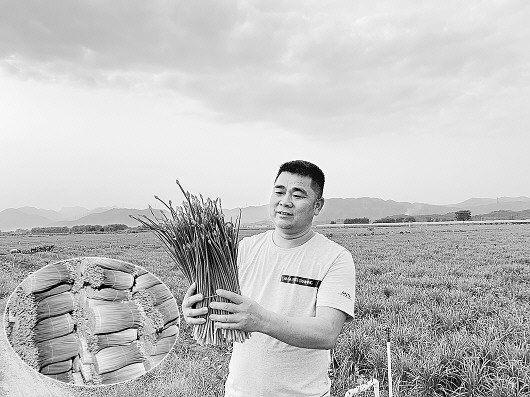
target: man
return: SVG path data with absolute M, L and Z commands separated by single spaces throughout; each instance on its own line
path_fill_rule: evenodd
M 229 299 L 232 303 L 212 302 L 209 307 L 229 311 L 228 315 L 209 315 L 218 328 L 242 330 L 252 332 L 251 338 L 243 343 L 234 343 L 225 390 L 225 397 L 284 396 L 329 396 L 330 384 L 328 373 L 330 350 L 334 345 L 345 321 L 353 317 L 355 290 L 355 271 L 352 256 L 346 249 L 311 229 L 312 221 L 324 205 L 323 191 L 325 174 L 315 165 L 305 161 L 297 160 L 282 164 L 275 180 L 269 206 L 269 214 L 275 225 L 275 229 L 243 239 L 238 247 L 238 264 L 241 295 L 223 290 L 217 290 L 218 295 Z M 193 309 L 194 304 L 203 298 L 201 294 L 195 294 L 194 283 L 185 295 L 182 310 L 186 321 L 192 325 L 207 321 L 196 317 L 207 313 L 207 308 Z

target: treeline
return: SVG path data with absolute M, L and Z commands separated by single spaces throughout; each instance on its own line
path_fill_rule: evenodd
M 380 219 L 374 221 L 373 223 L 409 223 L 416 222 L 415 218 L 411 216 L 398 216 L 396 217 L 387 217 Z
M 471 214 L 471 210 L 463 210 L 440 215 L 420 215 L 412 216 L 403 214 L 388 216 L 371 221 L 368 217 L 356 218 L 347 218 L 343 220 L 338 220 L 330 222 L 333 224 L 341 223 L 346 224 L 367 224 L 374 223 L 372 224 L 385 223 L 402 223 L 425 222 L 463 221 L 468 221 L 474 218 Z M 503 214 L 507 220 L 509 218 Z
M 103 225 L 105 226 L 97 225 L 81 225 L 71 226 L 72 233 L 87 233 L 100 232 L 104 232 L 104 233 L 121 231 L 129 229 L 128 225 L 122 224 L 111 224 L 109 225 Z
M 142 227 L 137 227 L 131 228 L 124 224 L 111 224 L 107 225 L 75 225 L 70 228 L 65 226 L 41 227 L 35 227 L 29 230 L 22 229 L 18 229 L 17 233 L 45 234 L 70 234 L 93 233 L 111 233 L 123 231 L 128 231 L 132 232 L 137 231 Z
M 415 218 L 411 216 L 394 216 L 390 217 L 387 217 L 375 220 L 371 223 L 397 223 L 416 222 Z M 371 224 L 370 219 L 366 217 L 360 218 L 348 218 L 344 219 L 343 224 Z M 338 221 L 332 221 L 331 224 L 336 224 Z
M 470 211 L 466 210 L 464 211 L 460 211 L 456 213 L 450 213 L 442 215 L 420 215 L 416 216 L 404 215 L 405 214 L 389 216 L 371 221 L 370 219 L 365 217 L 361 218 L 347 218 L 342 221 L 333 221 L 330 223 L 357 224 L 367 224 L 374 223 L 372 224 L 385 223 L 402 223 L 425 222 L 462 221 L 471 220 L 471 215 Z
M 370 222 L 369 218 L 364 217 L 362 218 L 347 218 L 344 220 L 344 224 L 369 224 Z

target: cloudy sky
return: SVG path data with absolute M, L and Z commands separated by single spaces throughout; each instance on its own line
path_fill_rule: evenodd
M 530 3 L 526 1 L 282 1 L 54 0 L 0 0 L 0 208 L 32 206 L 57 210 L 65 206 L 118 206 L 143 208 L 156 203 L 152 195 L 181 202 L 175 178 L 192 192 L 222 199 L 224 208 L 266 204 L 277 168 L 284 160 L 305 159 L 319 164 L 326 174 L 325 197 L 376 197 L 401 201 L 449 204 L 476 197 L 530 196 L 530 50 Z

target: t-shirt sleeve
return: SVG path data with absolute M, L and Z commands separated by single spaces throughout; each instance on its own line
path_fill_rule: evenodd
M 355 267 L 351 253 L 344 249 L 337 257 L 322 280 L 321 284 L 318 290 L 316 306 L 322 306 L 335 308 L 344 312 L 347 316 L 346 321 L 350 321 L 354 315 L 355 289 Z
M 241 274 L 242 269 L 245 267 L 247 259 L 248 253 L 248 238 L 244 238 L 239 241 L 236 261 L 239 274 Z
M 237 255 L 236 262 L 238 266 L 242 262 L 243 258 L 243 254 L 242 250 L 244 249 L 244 244 L 243 240 L 242 240 L 238 242 L 237 251 Z

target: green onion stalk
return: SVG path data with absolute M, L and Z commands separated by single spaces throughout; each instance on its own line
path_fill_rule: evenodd
M 164 245 L 169 254 L 190 284 L 195 282 L 197 287 L 197 293 L 202 293 L 204 299 L 196 304 L 195 308 L 208 307 L 211 301 L 228 302 L 225 298 L 216 295 L 216 289 L 223 289 L 240 294 L 237 264 L 237 248 L 240 224 L 240 215 L 235 222 L 225 222 L 220 200 L 204 199 L 202 195 L 197 197 L 184 190 L 178 180 L 176 182 L 186 199 L 181 206 L 174 207 L 171 200 L 167 204 L 157 196 L 154 198 L 162 203 L 169 212 L 169 216 L 161 210 L 158 218 L 150 206 L 152 218 L 147 216 L 131 217 L 153 232 Z M 247 332 L 236 330 L 224 330 L 214 328 L 214 323 L 206 316 L 206 323 L 194 326 L 193 337 L 199 344 L 223 345 L 234 341 L 243 342 L 251 335 Z M 230 314 L 225 311 L 213 309 L 209 309 L 209 314 Z

